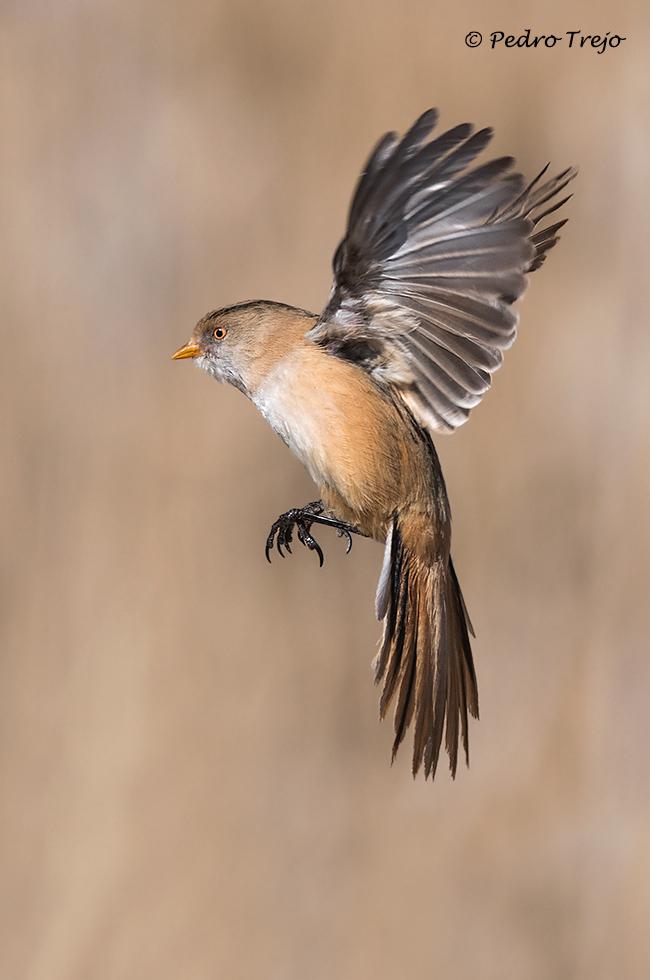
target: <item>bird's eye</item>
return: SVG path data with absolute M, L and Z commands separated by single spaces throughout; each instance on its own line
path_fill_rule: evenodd
M 227 328 L 221 326 L 214 329 L 213 335 L 216 340 L 222 340 L 226 337 L 228 332 Z

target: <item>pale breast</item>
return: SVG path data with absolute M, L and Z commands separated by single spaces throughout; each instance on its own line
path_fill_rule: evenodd
M 251 397 L 255 405 L 276 432 L 303 463 L 317 485 L 334 488 L 354 508 L 361 509 L 377 498 L 396 492 L 397 460 L 394 443 L 394 427 L 389 407 L 366 376 L 358 369 L 344 361 L 329 355 L 313 345 L 306 345 L 282 358 L 268 373 Z
M 271 371 L 252 399 L 259 411 L 276 432 L 303 463 L 316 483 L 330 482 L 332 466 L 329 460 L 326 446 L 330 432 L 341 430 L 344 410 L 339 399 L 315 380 L 304 376 L 311 366 L 298 353 L 283 358 Z

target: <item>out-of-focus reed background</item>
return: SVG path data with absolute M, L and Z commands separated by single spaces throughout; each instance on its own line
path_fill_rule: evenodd
M 7 980 L 167 980 L 437 977 L 488 980 L 634 980 L 648 975 L 650 816 L 648 802 L 649 335 L 647 310 L 648 12 L 633 4 L 522 5 L 360 4 L 241 3 L 5 0 L 0 18 L 1 63 L 2 503 L 0 702 L 0 975 Z M 474 623 L 483 720 L 472 728 L 472 767 L 451 783 L 443 765 L 434 786 L 410 779 L 408 747 L 389 768 L 390 725 L 380 726 L 369 667 L 379 632 L 371 611 L 381 547 L 358 541 L 347 559 L 340 541 L 324 532 L 325 569 L 304 551 L 268 567 L 261 551 L 268 524 L 281 510 L 314 498 L 306 473 L 240 395 L 168 356 L 207 309 L 248 298 L 276 298 L 318 310 L 330 289 L 330 257 L 342 231 L 350 192 L 370 145 L 386 128 L 403 128 L 429 104 L 439 104 L 445 127 L 467 120 L 496 126 L 495 153 L 512 152 L 528 174 L 547 161 L 582 166 L 563 239 L 524 297 L 521 335 L 486 401 L 454 439 L 438 440 L 454 509 L 454 551 Z M 615 32 L 629 37 L 616 51 L 467 49 L 467 31 L 520 30 Z

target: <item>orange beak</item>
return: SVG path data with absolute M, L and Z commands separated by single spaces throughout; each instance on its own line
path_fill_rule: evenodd
M 177 359 L 196 358 L 201 352 L 199 347 L 196 343 L 189 342 L 189 343 L 181 347 L 172 355 L 172 359 Z

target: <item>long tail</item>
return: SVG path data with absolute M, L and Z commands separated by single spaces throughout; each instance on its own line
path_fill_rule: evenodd
M 384 621 L 384 633 L 381 647 L 374 664 L 375 683 L 384 682 L 380 702 L 380 718 L 384 717 L 391 702 L 395 699 L 393 760 L 409 726 L 414 718 L 413 775 L 423 766 L 425 778 L 435 775 L 444 733 L 452 777 L 456 774 L 460 733 L 467 764 L 469 764 L 468 713 L 478 719 L 478 693 L 469 635 L 474 634 L 451 558 L 447 557 L 428 563 L 405 546 L 398 520 L 394 520 L 387 542 L 385 559 L 377 593 L 377 616 Z

